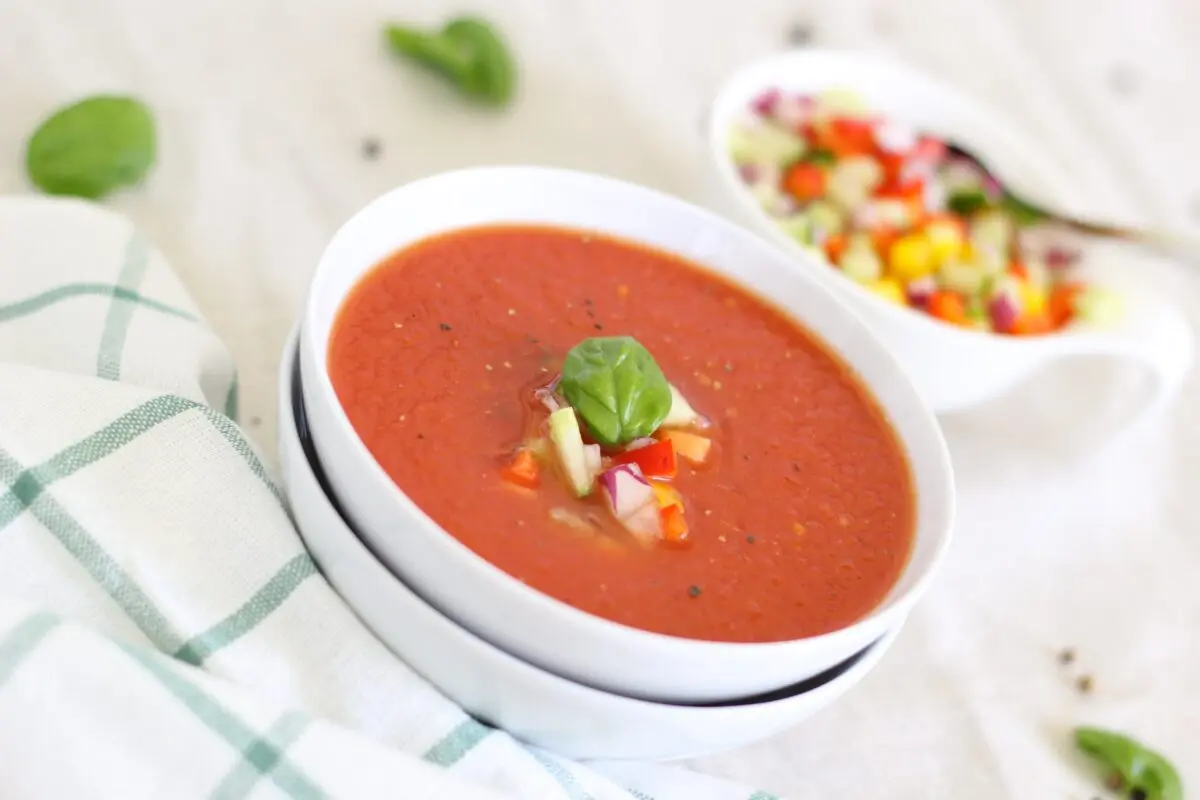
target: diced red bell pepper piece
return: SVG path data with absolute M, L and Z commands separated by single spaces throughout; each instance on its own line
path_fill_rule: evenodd
M 846 117 L 836 117 L 817 127 L 815 133 L 820 146 L 830 150 L 838 159 L 856 155 L 872 154 L 877 150 L 873 123 L 869 120 Z
M 1083 285 L 1079 283 L 1063 283 L 1055 286 L 1050 294 L 1047 305 L 1047 313 L 1054 328 L 1060 328 L 1067 324 L 1074 316 L 1075 312 L 1074 306 L 1078 296 L 1083 290 Z
M 904 202 L 908 209 L 913 222 L 913 228 L 921 225 L 924 221 L 926 214 L 924 194 L 925 190 L 924 181 L 919 178 L 914 178 L 898 184 L 886 186 L 878 192 L 878 197 L 899 199 Z
M 819 198 L 824 194 L 825 186 L 825 173 L 819 166 L 805 162 L 798 162 L 788 169 L 784 176 L 783 187 L 788 193 L 801 202 L 806 202 Z
M 540 471 L 539 466 L 532 452 L 526 449 L 522 449 L 517 451 L 509 463 L 500 469 L 500 474 L 503 480 L 518 486 L 531 489 L 537 489 L 540 485 Z
M 657 441 L 651 444 L 618 454 L 612 458 L 615 464 L 636 464 L 647 478 L 656 478 L 671 479 L 677 475 L 677 463 L 675 450 L 670 441 Z

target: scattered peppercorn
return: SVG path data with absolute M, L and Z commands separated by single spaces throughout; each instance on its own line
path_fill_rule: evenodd
M 1129 796 L 1130 800 L 1147 800 L 1147 794 L 1146 790 L 1140 787 L 1135 787 L 1130 791 Z
M 699 597 L 701 593 L 701 589 L 698 585 L 693 585 L 689 587 L 688 592 L 689 596 L 693 598 Z
M 1092 676 L 1084 674 L 1080 676 L 1076 681 L 1076 687 L 1081 694 L 1090 694 L 1094 687 L 1094 680 Z
M 1105 783 L 1106 787 L 1113 791 L 1120 790 L 1123 786 L 1124 782 L 1121 773 L 1117 771 L 1112 771 L 1106 778 Z
M 417 438 L 422 440 L 426 437 L 424 437 L 423 433 L 418 433 L 417 436 Z
M 363 141 L 361 150 L 363 158 L 367 160 L 375 160 L 381 155 L 382 146 L 379 140 L 375 138 L 368 138 Z
M 792 466 L 793 471 L 798 472 L 802 471 L 801 470 L 798 464 L 794 462 L 793 461 Z
M 753 535 L 747 535 L 746 538 L 747 543 L 752 544 L 756 543 L 756 537 Z
M 600 323 L 594 323 L 594 328 L 599 331 L 599 330 L 603 330 L 603 325 Z
M 810 24 L 803 22 L 796 22 L 788 29 L 787 39 L 789 44 L 795 47 L 802 47 L 810 44 L 814 36 L 813 28 Z
M 259 427 L 262 423 L 262 419 L 257 416 L 251 416 L 248 422 L 251 427 Z
M 1061 650 L 1058 655 L 1058 660 L 1061 665 L 1070 665 L 1075 661 L 1076 653 L 1073 648 L 1068 647 Z
M 439 324 L 440 329 L 447 332 L 453 330 L 449 324 L 443 322 Z

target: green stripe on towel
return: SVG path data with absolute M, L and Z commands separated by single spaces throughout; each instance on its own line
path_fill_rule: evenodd
M 31 315 L 67 299 L 84 296 L 94 296 L 110 298 L 119 298 L 128 302 L 137 304 L 144 308 L 192 322 L 199 322 L 198 318 L 191 313 L 143 296 L 137 292 L 121 287 L 107 284 L 91 283 L 72 283 L 62 285 L 25 299 L 6 305 L 0 306 L 0 323 Z
M 468 717 L 425 752 L 423 756 L 425 760 L 442 767 L 449 767 L 461 760 L 494 730 L 472 718 Z
M 257 774 L 270 779 L 275 786 L 296 800 L 314 800 L 327 797 L 326 793 L 300 770 L 288 761 L 282 749 L 254 732 L 248 725 L 201 688 L 169 667 L 160 656 L 125 644 L 118 644 L 123 651 L 155 678 L 199 720 L 243 755 L 239 766 L 245 764 Z
M 50 613 L 38 613 L 29 617 L 14 627 L 6 637 L 0 641 L 0 686 L 4 685 L 14 672 L 45 638 L 49 632 L 59 624 L 59 619 Z
M 270 615 L 309 577 L 316 574 L 316 568 L 309 556 L 305 552 L 288 561 L 274 576 L 234 613 L 204 633 L 193 638 L 174 653 L 175 657 L 185 662 L 198 666 L 212 654 L 242 637 Z
M 279 763 L 283 753 L 300 737 L 311 721 L 306 715 L 296 712 L 287 712 L 261 738 L 257 739 L 246 749 L 242 751 L 242 758 L 211 794 L 211 800 L 240 800 L 250 795 L 264 776 L 270 775 Z
M 111 300 L 101 337 L 97 358 L 97 377 L 115 381 L 120 379 L 121 365 L 129 327 L 137 305 L 115 295 Z M 123 264 L 117 279 L 117 287 L 133 291 L 137 290 L 145 276 L 149 262 L 149 251 L 145 240 L 135 232 L 130 238 L 126 246 Z

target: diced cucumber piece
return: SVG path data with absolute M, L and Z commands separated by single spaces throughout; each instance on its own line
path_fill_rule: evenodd
M 806 209 L 810 222 L 810 230 L 818 231 L 827 236 L 839 233 L 843 230 L 846 222 L 846 215 L 833 204 L 824 200 L 818 200 L 809 204 Z
M 752 126 L 739 126 L 731 131 L 729 142 L 730 153 L 735 162 L 741 164 L 750 163 L 754 164 L 781 165 L 790 163 L 802 157 L 806 149 L 806 142 L 796 133 L 766 121 Z
M 949 260 L 940 267 L 937 274 L 939 284 L 945 288 L 968 296 L 972 296 L 982 292 L 989 275 L 986 271 L 975 264 Z
M 1081 292 L 1075 300 L 1074 308 L 1078 317 L 1094 325 L 1101 326 L 1110 326 L 1118 322 L 1123 315 L 1123 302 L 1121 296 L 1108 289 L 1097 286 L 1089 286 Z
M 564 407 L 552 413 L 548 419 L 550 438 L 553 443 L 563 469 L 576 495 L 582 497 L 591 493 L 593 486 L 593 475 L 588 468 L 588 459 L 575 411 L 570 407 Z
M 802 244 L 807 244 L 811 243 L 811 222 L 807 214 L 803 211 L 792 215 L 792 216 L 779 220 L 779 224 L 782 229 L 789 237 Z
M 883 273 L 883 265 L 882 261 L 868 241 L 865 245 L 857 242 L 851 242 L 844 252 L 838 265 L 844 274 L 859 283 L 872 283 L 880 279 Z
M 1007 253 L 1012 243 L 1014 233 L 1014 229 L 1011 218 L 1005 213 L 998 211 L 986 211 L 975 216 L 970 222 L 970 239 L 974 247 L 978 250 L 992 250 L 998 253 Z
M 672 400 L 670 408 L 666 416 L 661 423 L 661 427 L 682 427 L 694 424 L 701 419 L 700 415 L 693 409 L 680 391 L 673 385 L 669 385 Z

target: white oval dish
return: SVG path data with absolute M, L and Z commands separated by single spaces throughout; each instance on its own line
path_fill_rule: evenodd
M 953 483 L 948 453 L 935 420 L 889 353 L 831 292 L 759 238 L 702 209 L 648 189 L 594 175 L 534 167 L 492 167 L 446 173 L 400 187 L 370 203 L 339 230 L 324 253 L 312 283 L 301 330 L 300 354 L 304 397 L 315 441 L 335 493 L 359 534 L 392 571 L 443 613 L 497 646 L 543 668 L 576 681 L 623 694 L 675 702 L 716 701 L 770 691 L 818 674 L 875 641 L 907 614 L 937 568 L 949 543 L 954 508 Z M 700 641 L 649 633 L 593 616 L 536 591 L 488 563 L 439 527 L 390 480 L 357 436 L 338 400 L 326 368 L 329 334 L 344 297 L 367 271 L 393 252 L 433 235 L 475 225 L 508 222 L 537 223 L 597 231 L 673 252 L 770 299 L 838 352 L 876 396 L 905 448 L 915 478 L 918 520 L 913 554 L 898 583 L 874 612 L 852 625 L 829 634 L 787 642 L 752 644 Z
M 298 429 L 295 411 L 302 399 L 294 388 L 295 337 L 284 353 L 279 381 L 278 424 L 279 453 L 284 481 L 298 530 L 323 575 L 359 617 L 398 656 L 468 713 L 504 729 L 522 740 L 572 758 L 658 760 L 687 758 L 728 750 L 770 737 L 803 721 L 837 699 L 857 683 L 877 664 L 899 633 L 899 625 L 825 678 L 784 690 L 757 702 L 703 706 L 680 706 L 629 698 L 574 683 L 528 664 L 483 641 L 436 611 L 382 566 L 348 526 L 326 496 Z
M 1193 335 L 1182 313 L 1141 278 L 1136 265 L 1114 257 L 1084 259 L 1084 275 L 1122 294 L 1125 318 L 1112 329 L 1092 329 L 1080 324 L 1053 336 L 1010 337 L 957 328 L 885 300 L 852 281 L 787 235 L 753 198 L 729 156 L 728 136 L 735 122 L 744 117 L 751 101 L 768 88 L 811 95 L 835 88 L 853 91 L 879 113 L 947 138 L 979 154 L 998 175 L 1029 196 L 1066 210 L 1078 209 L 1080 199 L 1070 183 L 1038 147 L 984 105 L 939 80 L 877 54 L 808 50 L 775 55 L 752 63 L 731 76 L 718 91 L 708 121 L 711 171 L 715 177 L 714 203 L 723 211 L 794 254 L 796 266 L 834 288 L 891 348 L 930 406 L 939 413 L 964 409 L 1000 395 L 1037 370 L 1064 356 L 1096 355 L 1130 359 L 1143 365 L 1155 379 L 1154 391 L 1141 416 L 1153 414 L 1175 395 L 1192 362 Z

